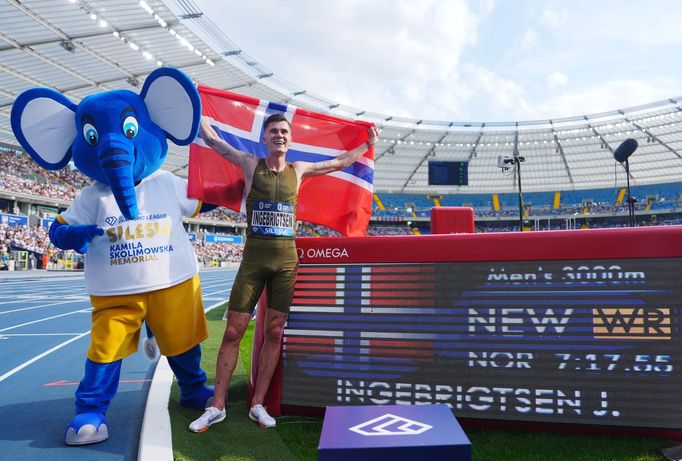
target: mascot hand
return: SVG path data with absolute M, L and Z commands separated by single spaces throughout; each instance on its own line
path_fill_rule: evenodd
M 92 224 L 93 225 L 73 225 L 67 230 L 67 234 L 73 243 L 73 249 L 79 253 L 83 254 L 87 252 L 89 244 L 95 236 L 100 236 L 104 234 L 104 230 L 96 225 Z
M 50 239 L 55 246 L 64 249 L 72 249 L 82 254 L 86 253 L 90 243 L 95 236 L 104 235 L 103 229 L 94 224 L 88 225 L 75 225 L 61 224 L 56 219 L 50 229 Z
M 104 230 L 93 224 L 91 225 L 70 225 L 67 229 L 67 240 L 71 242 L 71 248 L 77 252 L 83 254 L 87 252 L 90 243 L 95 236 L 104 234 Z

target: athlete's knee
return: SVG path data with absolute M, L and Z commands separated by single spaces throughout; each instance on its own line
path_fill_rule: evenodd
M 223 343 L 239 343 L 243 337 L 245 330 L 240 328 L 237 326 L 228 324 L 225 330 L 223 337 Z
M 239 343 L 244 335 L 250 319 L 250 314 L 234 313 L 228 312 L 228 320 L 223 339 L 223 343 Z
M 269 324 L 265 331 L 265 340 L 270 342 L 279 343 L 281 339 L 283 332 L 284 327 L 283 324 Z

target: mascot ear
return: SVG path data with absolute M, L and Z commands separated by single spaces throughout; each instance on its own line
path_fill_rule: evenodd
M 58 170 L 67 165 L 71 158 L 71 146 L 77 134 L 75 118 L 76 105 L 60 93 L 48 88 L 33 88 L 22 93 L 16 98 L 11 111 L 11 126 L 15 136 L 21 145 L 38 164 L 49 170 Z
M 152 121 L 165 131 L 168 138 L 178 145 L 188 145 L 198 136 L 201 114 L 201 103 L 198 91 L 189 77 L 177 69 L 165 67 L 154 70 L 146 79 L 140 95 L 147 107 Z

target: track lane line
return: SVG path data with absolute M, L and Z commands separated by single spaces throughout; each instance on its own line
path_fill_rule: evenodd
M 18 337 L 51 336 L 76 336 L 82 333 L 25 333 L 21 334 L 11 333 L 9 334 L 0 335 L 0 339 L 10 337 Z
M 92 307 L 89 308 L 81 309 L 74 311 L 41 319 L 9 327 L 2 329 L 0 329 L 0 333 L 24 326 L 43 322 L 49 320 L 79 313 L 83 313 L 91 311 Z
M 0 382 L 1 382 L 18 372 L 44 357 L 61 348 L 81 338 L 90 334 L 90 330 L 86 331 L 87 332 L 82 333 L 77 336 L 57 345 L 50 349 L 40 354 L 25 362 L 4 374 L 0 378 Z
M 6 311 L 0 311 L 0 315 L 12 313 L 43 308 L 71 303 L 81 303 L 85 300 L 74 299 L 70 300 L 53 303 L 43 304 L 36 306 L 14 309 Z

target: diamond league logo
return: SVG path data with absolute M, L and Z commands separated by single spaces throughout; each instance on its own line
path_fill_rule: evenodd
M 427 431 L 433 427 L 433 426 L 388 413 L 350 428 L 348 429 L 364 436 L 377 436 L 400 435 L 417 435 Z
M 117 223 L 117 218 L 112 216 L 110 216 L 105 218 L 105 222 L 111 226 L 112 226 Z

